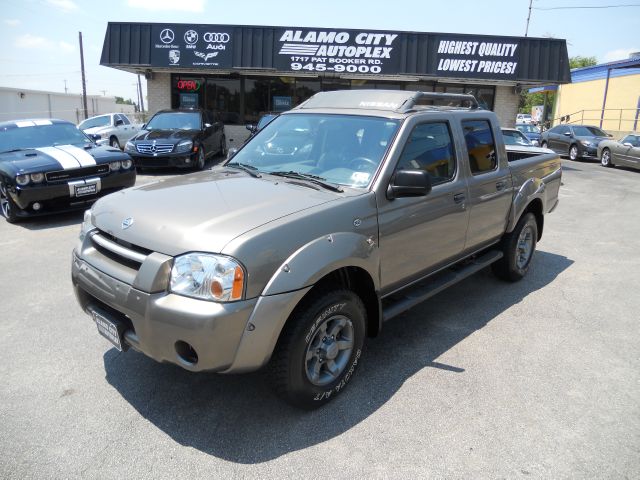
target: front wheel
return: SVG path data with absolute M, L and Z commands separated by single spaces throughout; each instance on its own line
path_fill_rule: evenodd
M 366 327 L 366 317 L 365 308 L 359 297 L 349 290 L 336 290 L 313 295 L 307 299 L 296 309 L 287 322 L 279 340 L 271 364 L 272 384 L 277 394 L 290 404 L 308 410 L 317 408 L 325 404 L 342 391 L 354 373 L 362 353 Z
M 121 148 L 118 140 L 117 137 L 111 137 L 110 142 L 110 146 L 113 148 L 119 149 Z
M 2 215 L 8 223 L 14 223 L 18 220 L 17 213 L 17 207 L 15 203 L 10 196 L 6 187 L 4 183 L 0 182 L 0 207 Z
M 204 148 L 201 146 L 199 147 L 197 156 L 194 168 L 196 169 L 194 170 L 201 170 L 204 168 L 206 160 L 206 156 Z
M 221 142 L 220 146 L 219 153 L 221 157 L 226 158 L 227 154 L 227 146 L 226 139 L 224 136 L 221 138 Z
M 611 160 L 611 154 L 609 148 L 604 148 L 601 154 L 601 165 L 605 167 L 612 167 L 613 165 L 612 161 Z
M 535 216 L 531 213 L 527 213 L 521 217 L 513 231 L 504 235 L 501 245 L 504 256 L 499 260 L 492 264 L 492 269 L 495 275 L 504 280 L 514 282 L 523 278 L 526 274 L 528 270 L 535 251 L 538 235 L 538 229 Z
M 573 161 L 577 160 L 578 156 L 578 149 L 576 145 L 571 145 L 570 149 L 569 150 L 569 158 Z

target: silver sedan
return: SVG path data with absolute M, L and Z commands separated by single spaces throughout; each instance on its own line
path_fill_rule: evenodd
M 606 167 L 612 167 L 617 165 L 630 167 L 640 169 L 640 134 L 636 133 L 632 133 L 623 137 L 620 141 L 613 140 L 605 140 L 599 143 L 598 148 L 598 156 L 601 160 L 601 164 Z

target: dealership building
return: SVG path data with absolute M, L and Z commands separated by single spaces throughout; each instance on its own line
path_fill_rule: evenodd
M 109 22 L 101 55 L 101 65 L 146 75 L 149 112 L 182 107 L 201 107 L 219 112 L 227 126 L 256 122 L 263 113 L 284 111 L 296 106 L 317 92 L 341 89 L 401 89 L 418 91 L 474 94 L 483 108 L 495 111 L 504 126 L 513 126 L 521 89 L 544 85 L 557 85 L 570 82 L 569 64 L 566 43 L 562 39 L 349 29 L 185 24 L 116 23 Z

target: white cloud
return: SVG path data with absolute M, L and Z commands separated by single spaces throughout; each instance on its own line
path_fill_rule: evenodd
M 612 61 L 628 59 L 631 53 L 640 51 L 640 48 L 634 47 L 636 48 L 626 48 L 618 49 L 607 52 L 604 56 L 604 62 L 612 62 Z
M 75 51 L 75 47 L 74 45 L 64 41 L 59 41 L 58 43 L 59 49 L 65 52 L 70 53 Z
M 189 0 L 180 2 L 179 0 L 128 0 L 128 6 L 134 8 L 139 8 L 151 10 L 169 10 L 195 12 L 203 12 L 205 0 Z
M 51 46 L 50 41 L 43 37 L 36 36 L 31 34 L 25 34 L 16 38 L 14 45 L 19 48 L 48 48 Z
M 11 27 L 15 27 L 21 24 L 20 20 L 14 19 L 5 19 L 4 22 L 7 25 Z
M 71 0 L 46 0 L 48 4 L 52 6 L 60 9 L 66 11 L 70 11 L 78 9 L 78 7 L 76 3 Z

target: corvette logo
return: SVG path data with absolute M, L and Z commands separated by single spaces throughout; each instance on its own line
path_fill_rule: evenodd
M 195 56 L 196 56 L 203 59 L 206 63 L 210 58 L 216 57 L 217 56 L 219 52 L 204 53 L 198 52 L 194 52 Z

